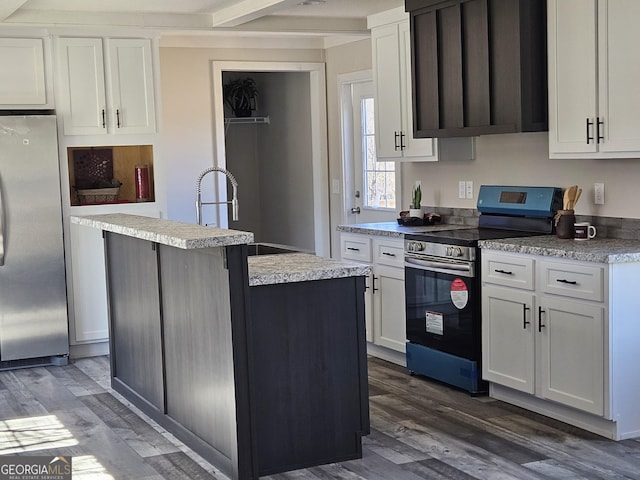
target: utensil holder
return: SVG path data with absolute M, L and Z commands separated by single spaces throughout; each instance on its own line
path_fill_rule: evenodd
M 555 223 L 556 234 L 558 238 L 565 239 L 574 239 L 574 229 L 575 217 L 574 210 L 558 210 L 556 215 L 554 219 Z

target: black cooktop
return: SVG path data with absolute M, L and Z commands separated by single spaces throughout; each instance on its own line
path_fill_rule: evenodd
M 422 241 L 440 243 L 463 246 L 477 246 L 479 240 L 488 240 L 530 236 L 543 235 L 546 233 L 525 231 L 487 228 L 470 228 L 468 229 L 460 229 L 444 230 L 429 232 L 418 234 L 405 235 L 405 239 L 418 241 Z

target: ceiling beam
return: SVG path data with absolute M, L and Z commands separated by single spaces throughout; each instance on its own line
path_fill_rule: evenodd
M 276 11 L 288 8 L 299 3 L 301 0 L 241 0 L 235 2 L 227 7 L 217 10 L 212 14 L 214 27 L 234 27 L 264 16 Z
M 0 21 L 3 21 L 9 17 L 14 13 L 28 1 L 26 0 L 2 0 L 0 3 Z

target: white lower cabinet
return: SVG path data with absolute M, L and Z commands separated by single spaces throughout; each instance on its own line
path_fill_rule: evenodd
M 615 440 L 640 437 L 640 417 L 636 406 L 640 395 L 640 378 L 637 374 L 637 366 L 640 362 L 640 350 L 637 346 L 640 330 L 637 314 L 640 309 L 640 296 L 637 292 L 637 280 L 640 276 L 640 262 L 634 261 L 633 257 L 610 263 L 599 263 L 482 249 L 482 365 L 483 378 L 490 382 L 490 396 L 551 417 Z
M 585 266 L 577 262 L 546 261 L 524 256 L 487 251 L 483 256 L 483 284 L 482 289 L 483 311 L 483 378 L 491 382 L 601 416 L 604 415 L 605 325 L 603 291 L 604 266 Z M 585 286 L 591 291 L 595 285 L 598 292 L 592 292 L 595 301 L 582 299 Z M 522 277 L 536 279 L 533 283 L 521 282 Z M 523 264 L 526 259 L 526 269 L 518 270 Z
M 405 354 L 406 330 L 404 276 L 404 240 L 400 238 L 381 237 L 362 234 L 342 233 L 341 238 L 341 259 L 349 261 L 356 261 L 372 265 L 372 274 L 366 281 L 365 301 L 367 332 L 367 341 L 375 345 Z

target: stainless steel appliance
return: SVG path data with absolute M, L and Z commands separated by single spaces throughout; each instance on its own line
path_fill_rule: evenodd
M 405 236 L 405 285 L 407 348 L 407 367 L 411 372 L 437 379 L 475 394 L 486 391 L 487 385 L 481 378 L 481 330 L 480 257 L 479 240 L 548 234 L 553 232 L 553 217 L 562 204 L 562 189 L 553 187 L 481 186 L 478 196 L 479 228 L 448 230 Z
M 40 364 L 65 364 L 69 352 L 62 219 L 56 119 L 53 115 L 0 116 L 0 368 Z

